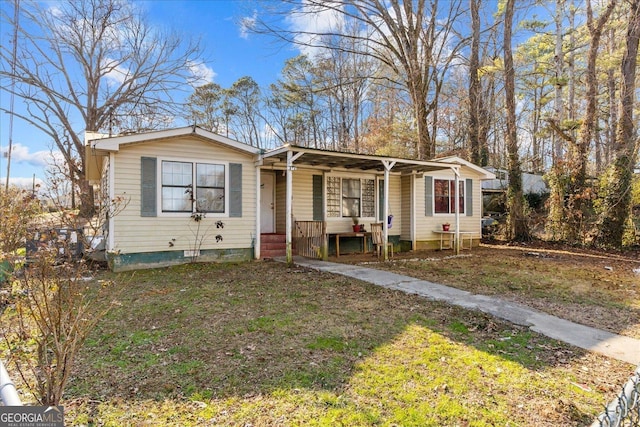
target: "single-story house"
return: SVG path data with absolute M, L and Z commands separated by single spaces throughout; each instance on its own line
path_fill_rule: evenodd
M 87 175 L 98 188 L 103 200 L 125 200 L 118 208 L 106 210 L 117 214 L 107 216 L 103 229 L 107 258 L 112 269 L 118 271 L 176 264 L 192 261 L 238 261 L 284 255 L 290 260 L 294 253 L 324 258 L 353 250 L 367 250 L 371 248 L 370 224 L 382 223 L 384 240 L 398 250 L 438 248 L 466 237 L 469 245 L 477 245 L 481 236 L 482 199 L 481 180 L 496 178 L 493 174 L 458 157 L 424 161 L 330 151 L 287 145 L 267 152 L 194 126 L 166 130 L 112 137 L 87 134 Z M 354 231 L 353 224 L 356 217 L 365 231 Z M 443 232 L 443 223 L 450 223 L 450 231 Z M 386 243 L 383 253 L 388 256 Z

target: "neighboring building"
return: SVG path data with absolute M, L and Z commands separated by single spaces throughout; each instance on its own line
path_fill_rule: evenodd
M 507 170 L 493 167 L 485 167 L 484 169 L 495 175 L 495 179 L 486 180 L 482 182 L 482 191 L 486 193 L 495 192 L 504 192 L 507 190 L 509 183 L 509 176 Z M 529 173 L 522 173 L 523 189 L 524 194 L 528 194 L 533 193 L 541 195 L 550 192 L 544 180 L 542 175 Z
M 310 229 L 321 230 L 311 248 L 316 257 L 335 254 L 341 237 L 340 252 L 351 249 L 359 250 L 368 248 L 367 236 L 351 231 L 354 216 L 367 228 L 374 222 L 385 222 L 385 238 L 398 249 L 407 250 L 439 247 L 443 223 L 459 224 L 459 228 L 477 244 L 481 235 L 482 202 L 481 181 L 496 178 L 492 173 L 457 157 L 450 157 L 433 161 L 422 161 L 312 149 L 288 145 L 266 152 L 194 126 L 140 134 L 89 140 L 87 151 L 89 177 L 111 201 L 122 195 L 129 201 L 118 214 L 109 218 L 105 228 L 107 258 L 112 269 L 121 270 L 169 265 L 193 261 L 234 261 L 285 255 L 291 256 L 293 250 L 303 253 L 301 245 L 311 242 Z M 455 181 L 458 180 L 459 198 L 455 199 Z M 279 238 L 282 246 L 273 243 L 272 237 Z

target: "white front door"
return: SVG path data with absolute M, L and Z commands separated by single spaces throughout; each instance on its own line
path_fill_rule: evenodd
M 261 218 L 260 217 L 261 225 L 261 233 L 275 233 L 275 228 L 274 224 L 275 216 L 275 203 L 274 196 L 275 184 L 274 186 L 275 178 L 274 173 L 262 173 L 261 176 L 260 212 Z

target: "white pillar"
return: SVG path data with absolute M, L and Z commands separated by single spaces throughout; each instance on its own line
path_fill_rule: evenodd
M 261 171 L 260 167 L 261 163 L 259 160 L 256 165 L 256 227 L 255 231 L 256 235 L 254 245 L 254 259 L 260 259 L 261 251 Z
M 293 160 L 292 158 L 293 154 L 291 151 L 287 151 L 286 180 L 286 260 L 288 264 L 292 264 L 293 260 L 292 251 L 292 167 Z
M 292 163 L 305 153 L 299 152 L 294 155 L 292 151 L 287 151 L 286 183 L 286 259 L 288 264 L 293 264 L 292 245 L 292 228 L 293 224 L 292 209 L 292 204 L 293 190 L 292 192 L 293 181 L 292 176 L 295 169 Z
M 388 260 L 388 226 L 389 204 L 389 181 L 390 171 L 394 166 L 396 162 L 394 161 L 382 161 L 383 165 L 385 169 L 384 174 L 384 194 L 385 198 L 383 220 L 383 247 L 384 261 Z
M 455 251 L 456 255 L 460 255 L 460 225 L 459 192 L 459 170 L 456 168 L 452 168 L 455 175 L 454 205 L 455 207 Z

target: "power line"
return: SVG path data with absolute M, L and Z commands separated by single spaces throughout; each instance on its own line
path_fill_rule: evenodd
M 9 133 L 9 142 L 7 154 L 7 169 L 5 191 L 8 191 L 10 178 L 11 157 L 13 145 L 13 127 L 14 111 L 15 89 L 16 64 L 17 56 L 18 23 L 19 17 L 19 4 L 20 0 L 15 0 L 14 15 L 14 32 L 13 39 L 12 64 L 11 90 L 10 99 Z

